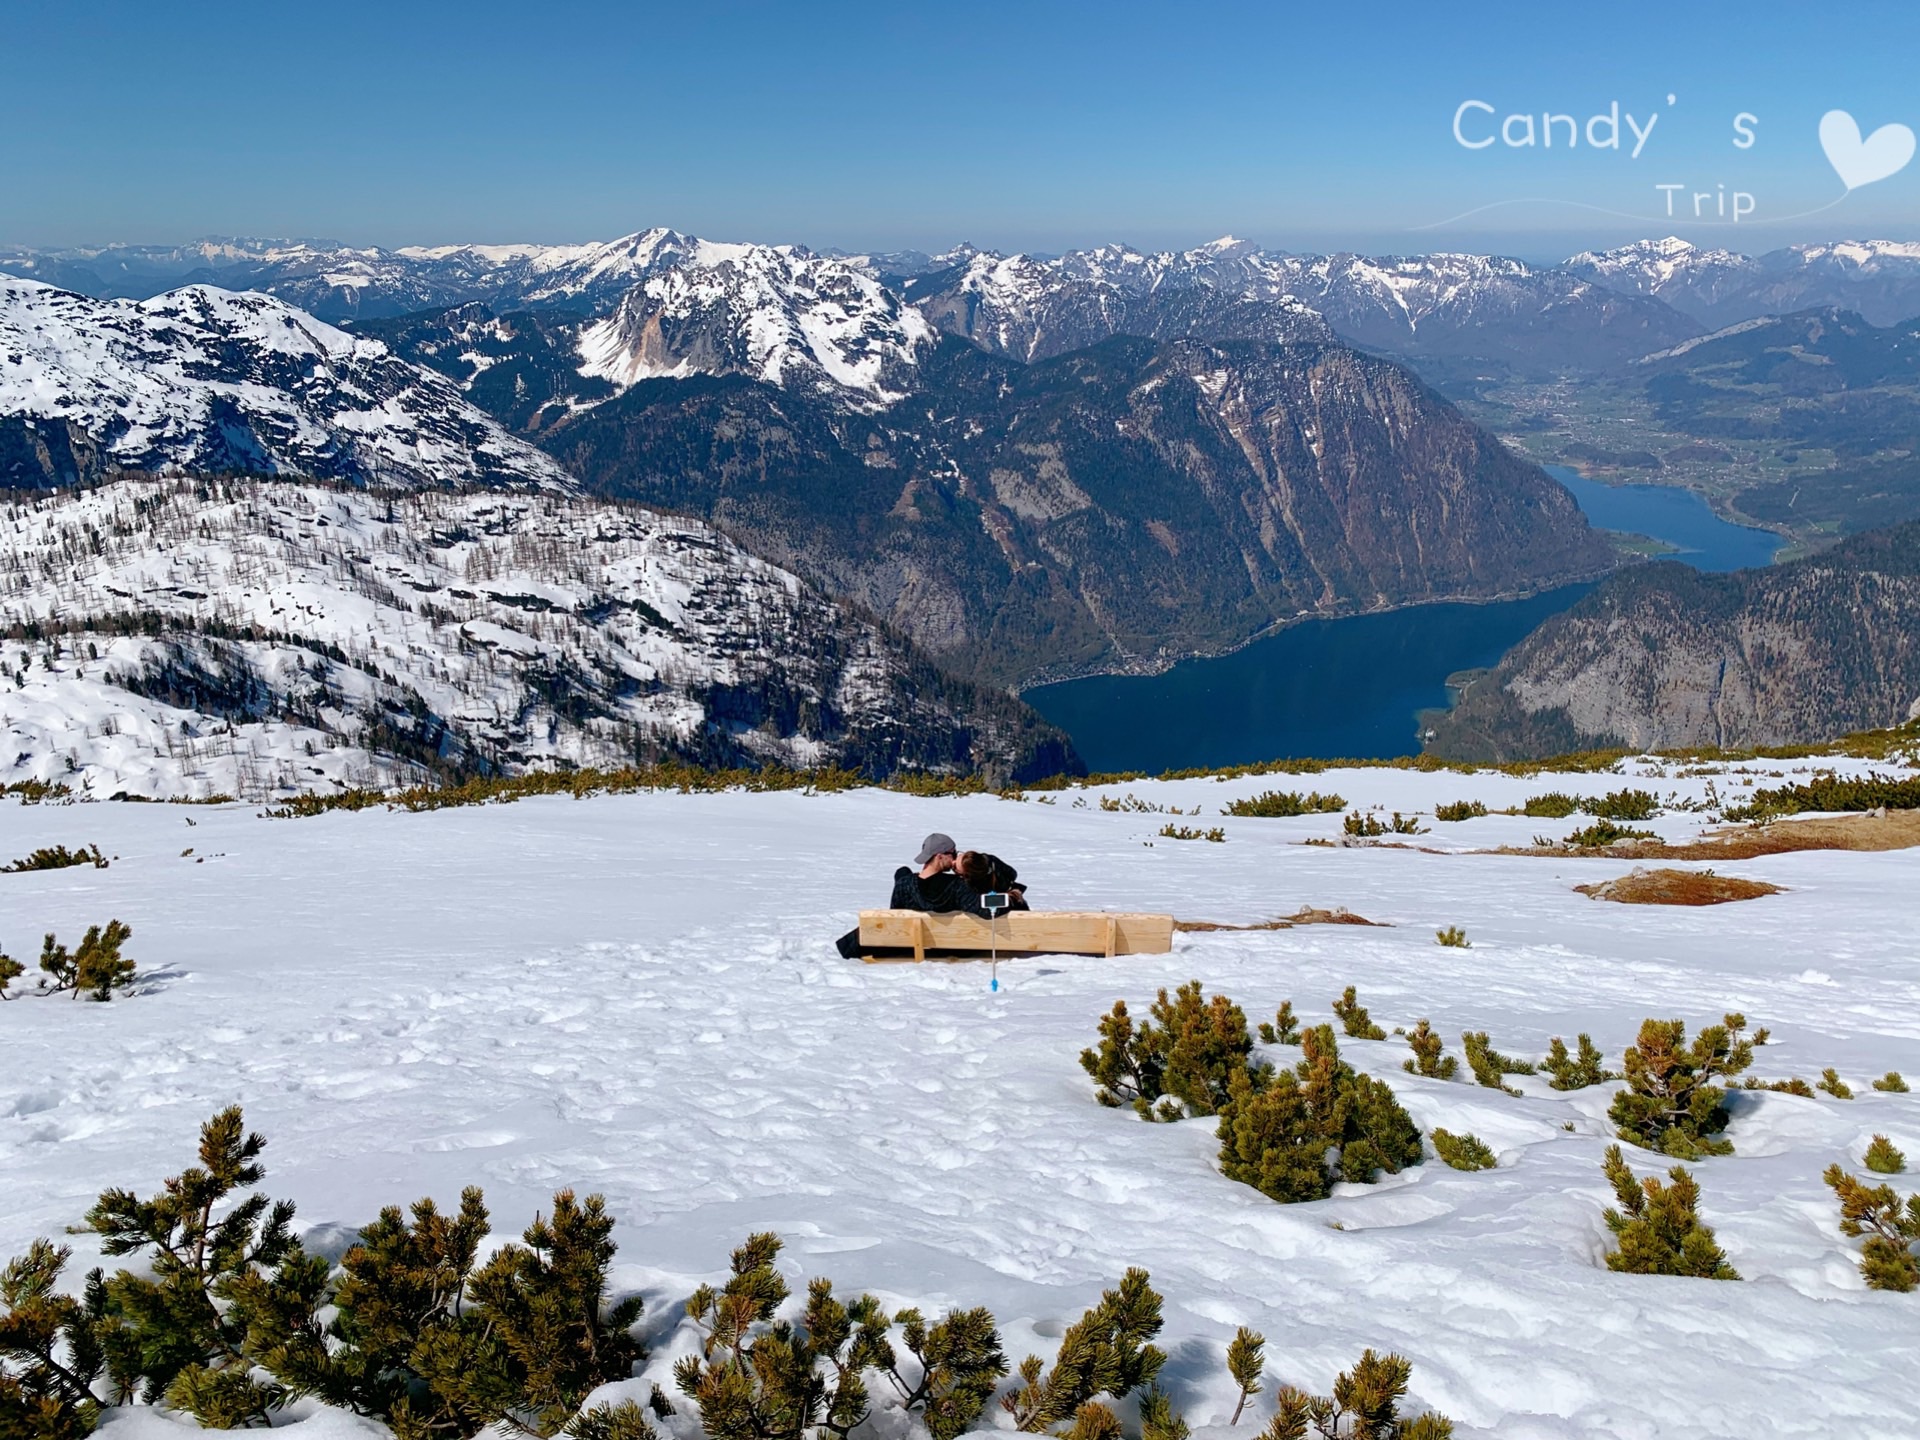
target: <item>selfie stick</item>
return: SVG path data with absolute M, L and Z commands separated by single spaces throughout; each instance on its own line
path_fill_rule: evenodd
M 1010 908 L 1009 896 L 1003 892 L 989 892 L 981 896 L 982 907 L 990 919 L 992 976 L 990 988 L 994 993 L 998 991 L 997 968 L 997 921 L 999 914 Z

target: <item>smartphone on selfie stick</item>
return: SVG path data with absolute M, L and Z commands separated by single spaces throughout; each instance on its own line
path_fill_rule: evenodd
M 998 991 L 997 968 L 997 923 L 999 916 L 1011 908 L 1011 897 L 1006 892 L 990 891 L 981 895 L 980 902 L 990 921 L 991 932 L 992 978 L 990 988 L 994 993 Z

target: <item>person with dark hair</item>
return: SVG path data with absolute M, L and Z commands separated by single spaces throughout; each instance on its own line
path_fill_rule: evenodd
M 1025 897 L 1026 886 L 1017 882 L 1017 871 L 1007 862 L 989 853 L 969 850 L 958 854 L 955 860 L 955 869 L 977 896 L 998 891 L 1009 895 L 1010 909 L 1025 910 L 1030 908 Z
M 927 835 L 912 864 L 897 868 L 888 908 L 943 913 L 962 911 L 984 917 L 986 912 L 979 899 L 981 892 L 956 870 L 959 856 L 955 842 L 946 834 L 938 832 Z M 835 942 L 843 958 L 858 958 L 863 952 L 857 927 Z

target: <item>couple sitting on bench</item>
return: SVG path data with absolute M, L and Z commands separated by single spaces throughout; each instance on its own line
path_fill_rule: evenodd
M 1024 885 L 1018 884 L 1016 869 L 992 854 L 976 851 L 958 852 L 951 837 L 939 831 L 927 836 L 912 866 L 901 866 L 895 873 L 890 908 L 942 913 L 959 911 L 986 916 L 980 896 L 996 892 L 1008 895 L 1011 909 L 1028 909 Z
M 895 873 L 889 909 L 942 913 L 963 912 L 986 918 L 988 913 L 980 897 L 997 891 L 1008 896 L 1010 910 L 1030 909 L 1014 868 L 994 855 L 977 851 L 960 852 L 950 836 L 937 832 L 927 836 L 912 865 L 902 865 Z M 843 958 L 855 958 L 864 953 L 858 928 L 839 938 L 836 946 Z

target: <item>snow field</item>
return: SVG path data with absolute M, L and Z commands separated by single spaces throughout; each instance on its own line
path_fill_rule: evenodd
M 1041 1352 L 1130 1264 L 1146 1265 L 1167 1303 L 1165 1384 L 1203 1437 L 1251 1436 L 1270 1412 L 1260 1399 L 1234 1431 L 1223 1345 L 1242 1322 L 1268 1336 L 1268 1379 L 1322 1390 L 1369 1345 L 1411 1357 L 1413 1399 L 1453 1416 L 1461 1433 L 1515 1437 L 1907 1436 L 1916 1297 L 1865 1291 L 1820 1172 L 1836 1159 L 1852 1169 L 1875 1131 L 1920 1157 L 1915 1098 L 1867 1088 L 1887 1068 L 1920 1071 L 1920 959 L 1911 922 L 1917 853 L 1804 852 L 1722 866 L 1788 887 L 1783 895 L 1696 911 L 1592 902 L 1571 885 L 1624 872 L 1629 862 L 1299 846 L 1341 832 L 1338 814 L 1269 821 L 1217 816 L 1227 800 L 1271 789 L 1316 789 L 1406 812 L 1469 797 L 1497 807 L 1550 788 L 1595 795 L 1628 784 L 1698 796 L 1706 781 L 1607 775 L 1513 777 L 1361 770 L 1231 781 L 1141 782 L 1023 803 L 883 794 L 649 795 L 267 822 L 248 807 L 0 804 L 0 860 L 43 845 L 100 843 L 114 866 L 0 876 L 0 944 L 30 962 L 39 934 L 125 919 L 148 990 L 106 1005 L 29 998 L 0 1008 L 8 1064 L 0 1068 L 0 1256 L 71 1224 L 105 1185 L 149 1189 L 188 1160 L 201 1121 L 235 1100 L 269 1141 L 267 1193 L 296 1200 L 311 1243 L 336 1254 L 380 1206 L 483 1184 L 500 1235 L 515 1235 L 560 1185 L 604 1192 L 618 1223 L 615 1283 L 645 1293 L 651 1361 L 623 1391 L 639 1399 L 694 1344 L 679 1307 L 751 1229 L 775 1229 L 792 1282 L 819 1273 L 897 1305 L 991 1307 L 1011 1358 Z M 1774 1032 L 1752 1072 L 1769 1079 L 1838 1067 L 1860 1098 L 1737 1095 L 1733 1157 L 1699 1163 L 1703 1210 L 1743 1283 L 1614 1275 L 1603 1267 L 1607 1087 L 1559 1095 L 1542 1078 L 1512 1077 L 1523 1097 L 1401 1074 L 1404 1040 L 1340 1042 L 1344 1057 L 1389 1081 L 1422 1127 L 1472 1131 L 1500 1154 L 1500 1169 L 1470 1175 L 1428 1164 L 1313 1204 L 1282 1206 L 1218 1175 L 1211 1121 L 1151 1126 L 1098 1106 L 1075 1058 L 1109 1005 L 1196 977 L 1262 1020 L 1285 998 L 1315 1024 L 1347 983 L 1387 1029 L 1428 1017 L 1456 1055 L 1461 1030 L 1486 1029 L 1505 1053 L 1538 1059 L 1551 1036 L 1589 1031 L 1613 1061 L 1647 1015 L 1702 1024 L 1733 1008 Z M 1012 859 L 1041 907 L 1170 909 L 1180 917 L 1240 923 L 1338 905 L 1391 926 L 1181 934 L 1171 956 L 1011 961 L 992 995 L 984 965 L 868 966 L 838 960 L 830 944 L 932 828 Z M 1499 816 L 1435 828 L 1419 845 L 1514 844 L 1584 824 Z M 1100 812 L 1098 798 L 1131 795 L 1225 826 L 1226 844 L 1156 839 L 1167 814 Z M 365 1424 L 304 1408 L 305 1440 L 366 1433 Z M 1672 814 L 1649 825 L 1674 838 L 1697 831 L 1698 817 Z M 1471 950 L 1434 944 L 1443 924 L 1464 926 Z M 873 1432 L 892 1440 L 910 1427 L 883 1410 Z M 696 1440 L 686 1408 L 667 1428 Z M 1668 1163 L 1629 1149 L 1641 1174 Z

